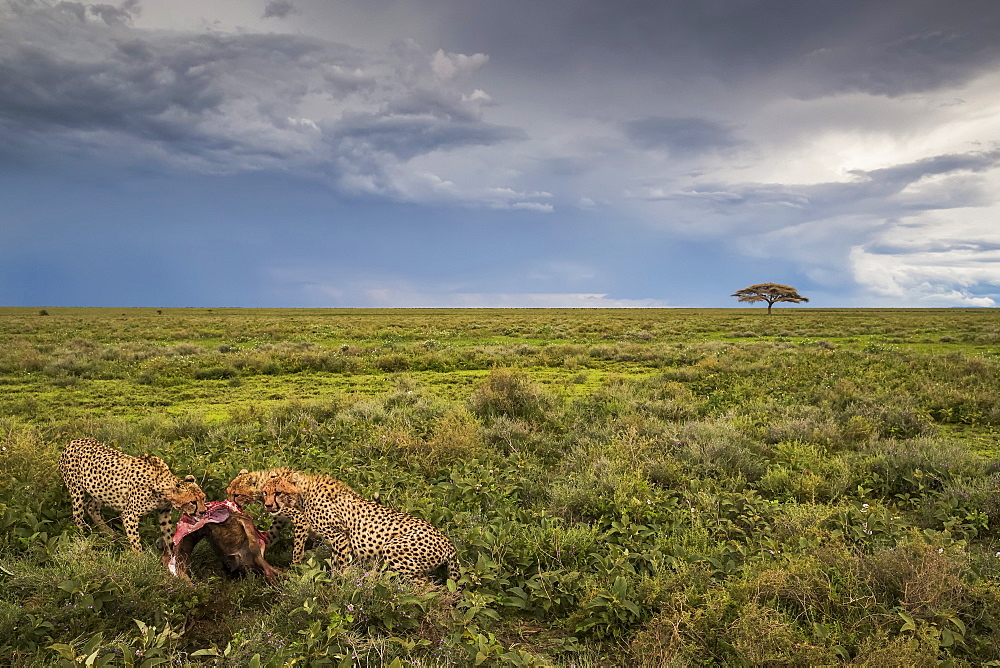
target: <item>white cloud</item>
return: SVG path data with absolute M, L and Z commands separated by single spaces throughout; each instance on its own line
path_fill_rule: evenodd
M 550 213 L 554 210 L 554 206 L 550 203 L 530 202 L 515 202 L 506 207 L 515 210 L 522 210 L 546 213 Z
M 446 83 L 460 77 L 467 76 L 486 64 L 490 58 L 485 54 L 479 53 L 471 55 L 456 53 L 447 53 L 440 49 L 434 53 L 430 61 L 430 67 L 435 77 L 441 82 Z M 480 90 L 476 90 L 479 98 L 489 98 Z
M 463 94 L 462 97 L 463 102 L 472 103 L 479 105 L 488 105 L 493 102 L 492 97 L 484 91 L 480 89 L 475 89 L 471 94 Z
M 305 127 L 318 132 L 320 131 L 320 129 L 316 122 L 308 118 L 294 118 L 288 117 L 288 122 L 296 126 Z
M 996 306 L 1000 300 L 1000 277 L 996 267 L 985 267 L 980 265 L 984 260 L 994 263 L 1000 262 L 1000 253 L 993 253 L 991 258 L 973 257 L 968 253 L 949 252 L 943 255 L 933 254 L 886 255 L 869 253 L 860 247 L 852 250 L 850 258 L 856 278 L 874 298 L 893 304 L 903 303 L 926 306 Z M 983 295 L 984 290 L 991 291 Z
M 884 228 L 871 242 L 851 248 L 849 259 L 855 280 L 874 297 L 924 305 L 997 306 L 1000 302 L 1000 231 L 993 222 L 1000 217 L 1000 204 L 984 208 L 965 208 L 945 212 L 933 211 Z
M 941 304 L 987 305 L 999 300 L 1000 265 L 989 251 L 1000 241 L 992 230 L 1000 213 L 1000 169 L 996 160 L 1000 143 L 1000 77 L 992 72 L 970 80 L 959 88 L 892 98 L 855 93 L 808 100 L 785 100 L 763 106 L 749 117 L 741 132 L 757 149 L 755 157 L 736 164 L 706 161 L 696 171 L 669 171 L 667 164 L 630 190 L 630 205 L 640 219 L 656 220 L 671 232 L 708 241 L 713 239 L 748 256 L 792 262 L 818 285 L 830 288 L 851 286 L 859 303 L 928 305 Z M 924 246 L 932 239 L 936 247 L 931 251 Z

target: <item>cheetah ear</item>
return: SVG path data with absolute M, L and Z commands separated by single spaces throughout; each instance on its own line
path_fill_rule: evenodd
M 271 479 L 277 478 L 279 474 L 275 472 L 272 472 L 270 476 Z
M 184 477 L 184 482 L 196 482 L 196 477 L 193 475 L 189 474 Z
M 241 475 L 249 473 L 249 472 L 246 468 L 240 470 L 239 475 Z

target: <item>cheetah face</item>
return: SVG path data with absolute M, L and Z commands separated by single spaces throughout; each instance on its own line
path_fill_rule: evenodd
M 251 484 L 249 473 L 246 469 L 242 469 L 237 477 L 233 479 L 227 488 L 227 496 L 228 500 L 236 504 L 241 508 L 248 504 L 252 503 L 260 498 L 260 490 L 255 486 Z
M 199 516 L 206 511 L 206 496 L 197 483 L 193 475 L 188 475 L 182 480 L 166 490 L 165 496 L 169 502 L 183 514 Z
M 297 510 L 301 509 L 301 497 L 298 493 L 280 492 L 276 492 L 275 497 L 275 504 L 278 511 L 285 510 Z
M 297 508 L 299 503 L 300 496 L 298 491 L 294 484 L 286 478 L 278 477 L 273 477 L 264 484 L 262 490 L 265 509 L 270 513 L 277 513 L 283 508 Z

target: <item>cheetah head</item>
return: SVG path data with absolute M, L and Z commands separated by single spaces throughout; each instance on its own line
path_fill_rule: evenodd
M 265 482 L 262 488 L 265 509 L 271 513 L 275 513 L 284 508 L 293 508 L 298 506 L 299 498 L 299 491 L 290 479 L 282 476 L 274 475 Z
M 165 490 L 164 494 L 173 506 L 185 514 L 198 516 L 206 511 L 206 496 L 196 481 L 194 475 L 189 475 Z
M 227 497 L 229 501 L 235 503 L 241 508 L 248 504 L 260 499 L 261 491 L 252 481 L 252 477 L 247 469 L 242 469 L 239 473 L 231 482 L 227 488 Z

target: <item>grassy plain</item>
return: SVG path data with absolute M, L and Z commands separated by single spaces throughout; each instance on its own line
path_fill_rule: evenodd
M 0 665 L 133 665 L 392 665 L 617 665 L 977 665 L 1000 660 L 1000 507 L 996 492 L 1000 478 L 1000 314 L 993 310 L 827 310 L 806 308 L 690 310 L 369 310 L 112 309 L 5 309 L 0 317 Z M 219 498 L 238 469 L 283 465 L 332 473 L 359 490 L 433 522 L 454 539 L 464 566 L 464 594 L 422 590 L 363 564 L 330 574 L 322 550 L 278 587 L 222 578 L 207 548 L 198 552 L 193 585 L 165 575 L 153 550 L 133 556 L 122 541 L 77 532 L 54 464 L 63 443 L 90 435 L 131 453 L 153 451 L 179 472 L 197 474 L 210 498 Z M 287 566 L 290 539 L 274 547 L 273 563 Z M 156 527 L 147 519 L 143 538 L 152 544 Z

